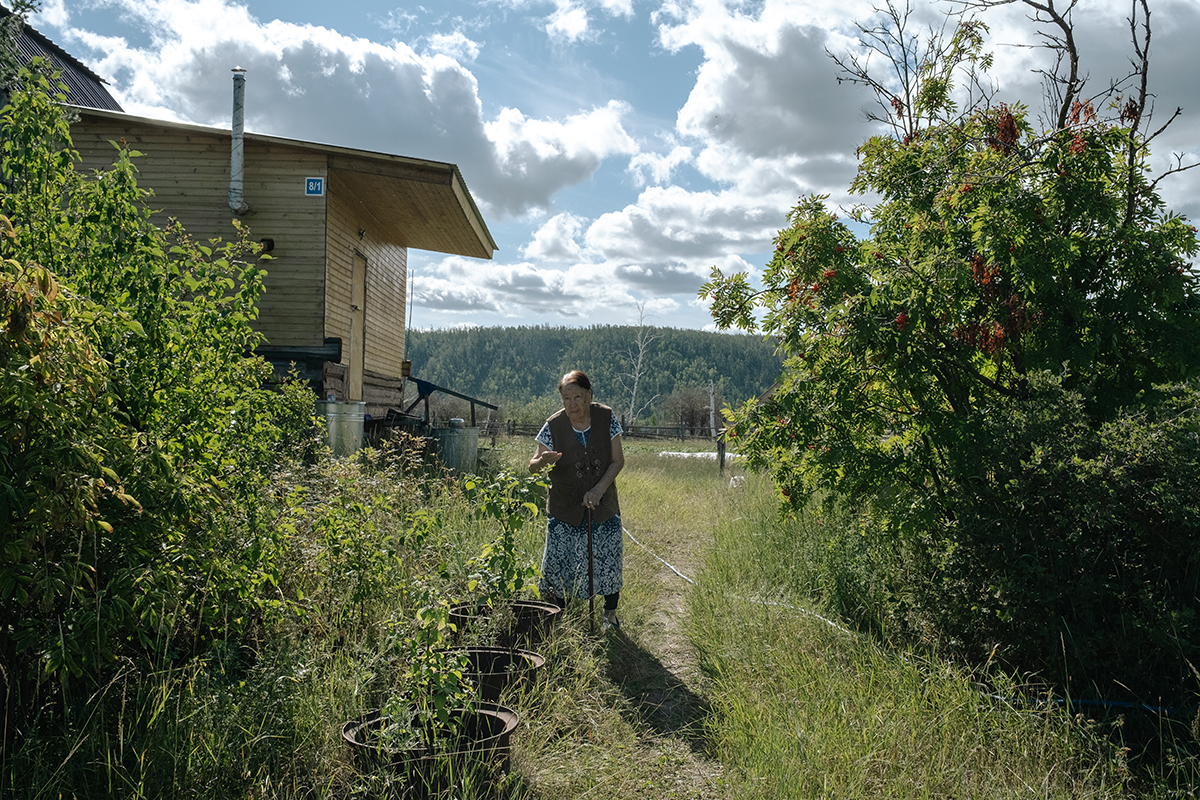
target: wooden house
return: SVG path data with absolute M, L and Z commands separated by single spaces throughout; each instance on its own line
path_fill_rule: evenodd
M 281 370 L 296 362 L 322 397 L 366 401 L 366 413 L 379 417 L 400 404 L 403 392 L 408 248 L 489 259 L 497 248 L 456 165 L 251 133 L 244 134 L 244 213 L 231 211 L 231 131 L 151 119 L 82 107 L 71 134 L 87 170 L 112 163 L 114 141 L 143 153 L 136 161 L 140 185 L 154 189 L 153 205 L 181 222 L 199 240 L 233 235 L 232 218 L 238 217 L 271 253 L 257 327 L 267 340 L 259 351 Z
M 140 186 L 154 190 L 153 205 L 167 217 L 176 217 L 197 240 L 233 237 L 233 219 L 238 217 L 271 256 L 256 326 L 267 342 L 256 351 L 285 373 L 295 364 L 322 398 L 365 402 L 368 415 L 381 416 L 403 399 L 408 248 L 490 259 L 497 247 L 456 165 L 242 131 L 243 70 L 234 69 L 233 118 L 230 130 L 144 118 L 123 113 L 98 75 L 30 26 L 22 25 L 17 41 L 18 59 L 49 58 L 68 87 L 65 102 L 79 114 L 70 131 L 86 171 L 106 167 L 114 160 L 113 141 L 142 153 L 136 160 Z M 12 16 L 0 5 L 0 18 Z

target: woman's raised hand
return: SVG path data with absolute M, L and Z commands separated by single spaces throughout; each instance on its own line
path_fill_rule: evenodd
M 545 466 L 557 463 L 562 458 L 562 453 L 557 451 L 549 450 L 542 450 L 530 461 L 529 468 L 532 473 L 540 472 Z

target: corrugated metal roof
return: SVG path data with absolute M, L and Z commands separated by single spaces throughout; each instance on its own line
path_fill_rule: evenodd
M 59 71 L 61 80 L 68 88 L 66 103 L 73 105 L 119 112 L 123 110 L 105 87 L 105 81 L 89 68 L 69 53 L 42 34 L 26 24 L 16 40 L 20 63 L 25 64 L 35 57 L 48 58 Z M 0 5 L 0 17 L 13 16 L 11 12 Z

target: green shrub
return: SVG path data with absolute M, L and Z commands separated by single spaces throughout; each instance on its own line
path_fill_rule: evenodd
M 172 221 L 159 228 L 136 181 L 132 152 L 117 150 L 114 167 L 87 178 L 75 171 L 66 116 L 53 99 L 51 79 L 27 71 L 2 114 L 4 187 L 0 199 L 0 362 L 5 392 L 0 398 L 0 644 L 7 702 L 6 733 L 38 704 L 35 694 L 90 693 L 120 657 L 142 663 L 204 651 L 207 642 L 245 632 L 275 602 L 283 537 L 257 499 L 282 448 L 282 433 L 302 431 L 312 415 L 294 388 L 278 394 L 261 388 L 270 365 L 244 355 L 260 341 L 251 327 L 263 279 L 244 229 L 232 243 L 199 244 Z
M 770 470 L 788 511 L 801 511 L 816 497 L 850 508 L 871 526 L 864 548 L 844 551 L 878 559 L 885 606 L 869 617 L 896 620 L 901 630 L 986 658 L 995 643 L 1011 664 L 1077 690 L 1182 698 L 1195 591 L 1196 506 L 1186 496 L 1196 477 L 1186 389 L 1164 396 L 1163 384 L 1193 381 L 1200 373 L 1200 284 L 1193 261 L 1200 248 L 1195 226 L 1166 208 L 1149 173 L 1150 135 L 1140 127 L 1139 100 L 1116 117 L 1102 118 L 1089 100 L 1067 93 L 1057 125 L 1038 132 L 1024 106 L 989 99 L 961 108 L 950 97 L 976 81 L 992 60 L 983 50 L 984 25 L 966 17 L 924 42 L 903 29 L 907 15 L 888 5 L 882 26 L 866 36 L 908 81 L 899 94 L 870 79 L 863 60 L 843 63 L 852 80 L 874 87 L 895 123 L 894 135 L 874 135 L 856 151 L 860 168 L 850 190 L 879 200 L 840 219 L 820 197 L 801 198 L 775 240 L 777 248 L 756 289 L 745 272 L 726 277 L 716 270 L 703 290 L 719 326 L 763 330 L 789 357 L 773 391 L 727 414 L 733 440 L 752 466 Z M 844 588 L 831 584 L 838 607 L 855 608 L 858 577 Z M 863 237 L 850 227 L 853 220 L 872 225 Z
M 1187 662 L 1200 665 L 1200 497 L 1200 391 L 1191 386 L 1160 387 L 1164 402 L 1125 411 L 1099 428 L 1088 425 L 1082 397 L 1042 375 L 1029 402 L 984 408 L 973 447 L 952 453 L 959 491 L 952 517 L 931 541 L 922 583 L 914 597 L 913 617 L 939 631 L 944 640 L 984 658 L 996 643 L 1000 659 L 1041 673 L 1078 696 L 1099 696 L 1144 702 L 1193 705 L 1198 684 Z
M 1194 386 L 1162 386 L 1163 402 L 1127 410 L 1099 428 L 1088 423 L 1082 394 L 1064 389 L 1056 376 L 1034 375 L 1028 402 L 984 407 L 974 427 L 972 447 L 951 451 L 947 471 L 953 480 L 955 502 L 948 519 L 911 540 L 886 535 L 868 509 L 854 518 L 817 503 L 770 534 L 797 591 L 822 597 L 825 605 L 863 628 L 936 645 L 979 665 L 986 662 L 1029 673 L 1064 694 L 1193 709 L 1200 683 L 1190 665 L 1200 665 L 1200 505 L 1194 487 L 1200 484 L 1200 393 Z

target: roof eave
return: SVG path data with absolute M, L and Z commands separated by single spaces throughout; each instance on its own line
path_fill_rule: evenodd
M 245 133 L 245 142 L 299 149 L 326 155 L 329 172 L 343 175 L 359 192 L 380 197 L 390 196 L 394 202 L 381 204 L 364 203 L 370 207 L 396 210 L 391 219 L 380 220 L 397 225 L 391 237 L 411 248 L 490 260 L 498 248 L 457 166 L 453 164 L 257 133 Z M 230 131 L 226 129 L 144 117 L 123 113 L 84 107 L 72 107 L 80 114 L 155 126 L 181 131 L 230 137 Z M 419 192 L 435 195 L 446 219 L 430 220 L 403 200 Z

